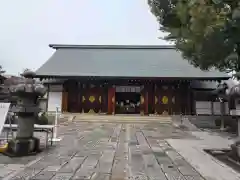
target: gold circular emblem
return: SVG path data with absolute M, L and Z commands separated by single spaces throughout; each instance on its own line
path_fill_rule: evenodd
M 95 97 L 94 96 L 90 96 L 89 99 L 89 100 L 92 104 L 95 100 Z
M 168 97 L 167 96 L 163 96 L 162 101 L 163 104 L 168 104 Z

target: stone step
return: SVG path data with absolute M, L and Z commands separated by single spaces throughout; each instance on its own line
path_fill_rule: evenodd
M 170 116 L 134 116 L 128 115 L 130 116 L 126 115 L 75 115 L 75 118 L 88 119 L 119 119 L 126 120 L 124 119 L 129 120 L 172 120 L 172 117 Z
M 150 124 L 148 123 L 157 124 L 172 124 L 172 122 L 170 121 L 117 121 L 119 120 L 115 121 L 101 120 L 77 120 L 73 122 L 80 122 L 95 123 L 114 123 L 129 124 Z
M 134 122 L 141 123 L 147 123 L 151 122 L 164 123 L 172 123 L 172 118 L 170 117 L 159 117 L 161 116 L 156 117 L 140 116 L 123 116 L 119 115 L 114 116 L 102 115 L 76 115 L 74 119 L 74 121 L 99 122 L 111 122 L 128 123 L 132 123 L 130 122 L 136 123 Z

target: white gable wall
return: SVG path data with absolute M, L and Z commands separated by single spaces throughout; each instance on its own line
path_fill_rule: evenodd
M 47 111 L 50 112 L 54 112 L 56 111 L 56 107 L 60 108 L 59 109 L 60 112 L 62 108 L 62 85 L 49 85 L 48 102 Z

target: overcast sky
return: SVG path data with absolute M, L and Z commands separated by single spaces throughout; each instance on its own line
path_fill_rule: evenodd
M 54 51 L 48 47 L 48 44 L 54 43 L 65 44 L 154 44 L 167 44 L 157 37 L 164 37 L 162 33 L 158 31 L 159 26 L 156 21 L 155 17 L 151 14 L 146 0 L 37 0 L 0 0 L 0 20 L 1 24 L 0 29 L 0 63 L 9 74 L 17 74 L 25 68 L 29 68 L 35 70 L 41 66 L 51 55 Z

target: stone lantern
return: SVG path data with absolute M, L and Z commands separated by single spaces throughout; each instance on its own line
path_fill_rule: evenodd
M 236 104 L 239 104 L 235 102 L 240 100 L 240 86 L 239 84 L 234 86 L 230 89 L 228 96 L 229 96 L 229 102 L 230 114 L 236 117 L 237 119 L 238 135 L 237 139 L 236 139 L 234 144 L 231 145 L 232 150 L 231 153 L 234 159 L 240 160 L 240 128 L 240 121 L 239 117 L 240 115 L 239 110 L 236 109 Z
M 38 106 L 38 98 L 43 97 L 46 92 L 46 87 L 45 89 L 43 85 L 35 83 L 35 81 L 33 78 L 35 75 L 35 73 L 31 71 L 26 71 L 21 75 L 25 78 L 16 85 L 10 88 L 10 94 L 17 97 L 17 101 L 16 105 L 12 107 L 12 112 L 16 113 L 18 127 L 16 137 L 8 143 L 8 149 L 6 153 L 7 155 L 16 156 L 23 156 L 33 154 L 39 152 L 40 143 L 40 139 L 33 137 L 34 129 L 34 124 L 37 120 L 37 116 L 41 109 Z
M 219 129 L 224 130 L 224 115 L 226 115 L 225 108 L 225 103 L 228 99 L 228 97 L 226 93 L 227 89 L 228 89 L 228 85 L 225 83 L 220 83 L 217 88 L 213 91 L 212 92 L 212 98 L 217 99 L 220 103 L 220 107 L 221 123 L 221 128 Z

